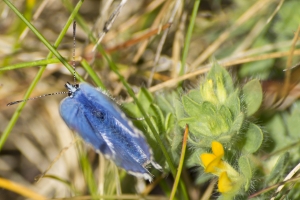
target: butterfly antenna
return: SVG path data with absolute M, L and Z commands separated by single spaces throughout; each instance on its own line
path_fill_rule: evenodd
M 73 45 L 72 60 L 73 73 L 74 81 L 74 86 L 76 83 L 76 75 L 75 60 L 75 55 L 76 39 L 76 21 L 74 21 L 73 24 Z
M 33 100 L 44 97 L 49 96 L 61 94 L 65 94 L 69 92 L 67 92 L 63 91 L 65 92 L 57 92 L 53 93 L 45 94 L 39 96 L 26 99 L 16 101 L 8 103 L 7 106 L 9 106 L 24 102 L 31 100 Z
M 72 66 L 74 71 L 73 75 L 74 79 L 74 84 L 76 84 L 76 78 L 75 61 L 75 54 L 76 38 L 76 21 L 74 21 L 73 24 L 73 45 Z M 26 99 L 15 101 L 8 103 L 7 106 L 9 106 L 32 100 L 33 100 L 44 97 L 49 96 L 63 94 L 69 93 L 64 91 L 65 92 L 57 92 L 53 93 L 45 94 L 39 96 Z

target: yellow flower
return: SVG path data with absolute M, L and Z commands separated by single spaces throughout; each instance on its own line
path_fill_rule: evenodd
M 211 173 L 219 177 L 218 184 L 218 191 L 227 197 L 231 197 L 225 199 L 232 199 L 231 196 L 236 194 L 239 190 L 243 183 L 242 177 L 240 175 L 231 165 L 221 159 L 224 157 L 224 149 L 222 144 L 216 141 L 212 141 L 212 153 L 204 153 L 200 155 L 200 157 L 204 166 L 206 174 L 207 173 Z
M 225 166 L 223 161 L 222 160 L 222 159 L 224 155 L 224 149 L 221 143 L 217 142 L 218 141 L 213 141 L 212 144 L 212 154 L 210 153 L 202 153 L 200 157 L 205 168 L 205 172 L 208 173 L 219 174 L 220 172 L 220 170 L 224 169 Z
M 228 176 L 226 171 L 225 171 L 221 173 L 219 178 L 218 185 L 218 189 L 220 193 L 226 193 L 232 190 L 233 186 L 232 182 Z

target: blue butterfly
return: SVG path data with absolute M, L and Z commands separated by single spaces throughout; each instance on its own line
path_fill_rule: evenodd
M 157 170 L 162 170 L 161 166 L 154 161 L 151 150 L 144 137 L 140 131 L 133 126 L 132 122 L 127 119 L 125 115 L 109 97 L 102 91 L 98 90 L 86 83 L 77 84 L 73 85 L 67 82 L 65 86 L 68 90 L 68 96 L 61 102 L 60 109 L 60 114 L 67 125 L 78 133 L 87 143 L 91 144 L 98 153 L 101 152 L 107 158 L 112 160 L 118 166 L 126 170 L 130 174 L 152 181 L 152 174 L 145 168 L 150 165 L 154 166 Z

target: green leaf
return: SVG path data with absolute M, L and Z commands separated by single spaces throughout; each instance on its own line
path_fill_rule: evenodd
M 282 118 L 286 116 L 285 115 L 284 113 L 277 113 L 279 114 L 275 114 L 272 118 L 269 119 L 268 123 L 265 124 L 265 127 L 268 132 L 270 136 L 271 141 L 275 144 L 273 148 L 271 146 L 268 150 L 273 152 L 281 149 L 294 142 L 296 141 L 291 138 L 292 137 L 287 137 L 287 135 L 285 134 L 287 125 L 285 120 Z
M 159 134 L 161 133 L 159 125 L 157 122 L 157 121 L 156 117 L 152 115 L 151 117 L 150 115 L 150 120 L 152 124 L 155 129 L 155 131 Z M 154 136 L 152 131 L 148 125 L 149 124 L 145 124 L 145 125 L 147 128 L 149 133 L 151 133 L 150 135 L 153 140 L 154 138 Z
M 201 104 L 198 103 L 193 100 L 189 97 L 187 96 L 183 96 L 182 98 L 182 102 L 185 110 L 188 115 L 192 117 L 200 116 L 202 114 L 201 111 Z
M 221 106 L 219 110 L 217 112 L 217 116 L 216 114 L 215 119 L 219 119 L 216 121 L 218 122 L 217 126 L 218 126 L 222 133 L 227 132 L 232 125 L 233 120 L 232 115 L 229 109 L 225 106 Z
M 200 113 L 199 112 L 198 116 L 200 115 L 201 119 L 199 120 L 203 120 L 210 121 L 212 117 L 215 117 L 217 112 L 216 105 L 215 107 L 212 103 L 208 102 L 203 102 L 202 104 L 201 102 L 199 109 Z
M 242 99 L 244 102 L 245 103 L 247 116 L 250 116 L 254 114 L 259 108 L 262 102 L 263 95 L 261 86 L 259 81 L 255 79 L 253 80 L 252 80 L 245 85 L 242 90 L 243 97 Z
M 279 157 L 275 165 L 272 169 L 271 173 L 269 175 L 266 179 L 266 182 L 265 182 L 267 185 L 273 182 L 273 184 L 279 182 L 283 174 L 285 174 L 285 169 L 289 164 L 289 154 L 290 153 L 286 152 L 284 154 Z
M 201 94 L 199 90 L 197 89 L 192 89 L 194 90 L 190 90 L 187 95 L 189 98 L 198 103 L 201 103 L 203 100 L 201 96 Z
M 174 99 L 173 101 L 175 112 L 176 117 L 178 120 L 184 118 L 185 116 L 184 107 L 182 103 L 178 99 Z
M 192 122 L 186 122 L 190 125 L 191 131 L 195 134 L 202 134 L 206 135 L 210 134 L 210 136 L 215 135 L 219 135 L 223 133 L 228 132 L 231 126 L 232 122 L 232 115 L 229 109 L 225 106 L 220 106 L 218 110 L 212 103 L 205 101 L 207 102 L 200 103 L 200 104 L 194 101 L 189 97 L 183 95 L 182 99 L 184 107 L 186 112 L 193 120 Z M 199 127 L 204 128 L 205 128 L 204 131 L 199 131 Z M 193 132 L 192 130 L 197 130 L 197 132 Z M 196 126 L 198 127 L 193 127 Z
M 190 125 L 189 126 L 189 132 L 197 137 L 202 137 L 204 135 L 208 136 L 212 136 L 212 134 L 209 128 L 206 124 L 199 122 L 198 118 L 194 117 L 190 118 L 185 118 L 178 120 L 178 125 L 182 128 L 184 129 L 186 124 Z
M 157 100 L 157 103 L 163 112 L 168 113 L 172 112 L 173 114 L 174 110 L 174 109 L 170 101 L 163 95 L 158 95 L 156 96 Z
M 148 110 L 153 101 L 153 97 L 151 93 L 146 89 L 145 88 L 141 88 L 141 89 L 138 94 L 137 97 L 137 98 L 145 110 Z
M 164 123 L 166 133 L 169 133 L 173 127 L 175 122 L 174 115 L 172 113 L 168 113 L 170 114 L 167 114 L 165 121 L 165 125 Z
M 244 113 L 241 112 L 236 118 L 233 123 L 232 122 L 231 128 L 229 132 L 230 134 L 234 134 L 236 133 L 238 134 L 241 128 L 243 123 L 244 123 Z
M 141 104 L 146 111 L 148 111 L 151 104 L 152 104 L 153 100 L 153 98 L 151 94 L 147 89 L 143 88 L 142 87 L 137 96 L 138 97 L 138 101 L 142 103 Z M 138 108 L 138 106 L 133 102 L 129 103 L 124 103 L 121 108 L 127 113 L 129 113 L 129 117 L 133 118 L 137 118 L 146 117 L 145 115 L 144 117 Z
M 126 112 L 128 117 L 133 118 L 139 118 L 143 117 L 140 111 L 136 105 L 136 103 L 135 105 L 132 101 L 131 103 L 126 103 L 122 104 L 121 109 L 125 111 Z
M 240 105 L 239 92 L 237 89 L 235 92 L 231 93 L 225 102 L 225 106 L 227 106 L 231 112 L 234 118 L 239 114 L 240 114 Z
M 208 112 L 210 113 L 204 114 L 199 118 L 201 122 L 205 123 L 210 129 L 212 134 L 215 135 L 220 135 L 220 134 L 228 132 L 231 126 L 232 122 L 232 118 L 230 110 L 226 107 L 225 106 L 221 106 L 215 112 L 215 110 Z M 203 108 L 207 108 L 206 104 L 207 103 L 209 102 L 205 102 L 204 104 L 203 102 Z M 208 105 L 213 105 L 209 103 Z
M 149 114 L 154 121 L 155 119 L 155 125 L 157 128 L 158 133 L 160 133 L 165 132 L 164 127 L 164 116 L 162 112 L 159 107 L 155 104 L 151 104 L 149 111 Z
M 246 191 L 248 190 L 250 186 L 250 182 L 252 177 L 252 171 L 249 159 L 247 157 L 243 156 L 241 157 L 240 157 L 238 162 L 239 166 L 239 168 L 241 172 L 246 179 L 245 190 Z
M 173 132 L 172 138 L 170 138 L 171 148 L 171 150 L 173 153 L 177 153 L 178 161 L 180 157 L 180 151 L 179 149 L 181 148 L 181 144 L 183 139 L 183 134 L 184 130 L 178 127 Z
M 263 140 L 263 134 L 260 128 L 256 125 L 252 123 L 250 123 L 247 131 L 245 134 L 245 142 L 243 148 L 243 150 L 247 151 L 249 153 L 253 153 L 257 151 L 261 145 Z

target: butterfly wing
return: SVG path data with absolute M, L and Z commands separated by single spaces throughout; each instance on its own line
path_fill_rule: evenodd
M 101 132 L 101 134 L 106 134 L 109 139 L 115 141 L 119 141 L 118 145 L 122 147 L 124 152 L 125 151 L 130 153 L 132 157 L 145 166 L 152 158 L 151 151 L 147 143 L 145 138 L 138 129 L 135 128 L 130 120 L 126 118 L 125 114 L 108 98 L 108 96 L 99 91 L 93 87 L 84 83 L 79 85 L 82 92 L 87 99 L 87 102 L 94 102 L 91 109 L 100 111 L 106 115 L 106 118 L 102 124 L 101 130 L 106 130 Z
M 72 98 L 69 97 L 63 100 L 60 107 L 60 112 L 62 117 L 71 129 L 75 130 L 82 136 L 84 140 L 93 145 L 96 150 L 100 150 L 107 157 L 113 160 L 116 164 L 135 176 L 142 177 L 151 181 L 152 179 L 151 175 L 145 167 L 147 164 L 151 163 L 158 169 L 162 168 L 154 162 L 148 145 L 145 139 L 129 122 L 121 111 L 104 94 L 87 84 L 80 84 L 79 90 L 75 92 Z
M 85 110 L 84 105 L 83 105 L 75 99 L 67 97 L 61 102 L 60 109 L 60 114 L 67 125 L 73 130 L 74 130 L 79 133 L 82 138 L 88 143 L 92 145 L 95 149 L 101 151 L 106 157 L 110 157 L 114 154 L 113 153 L 107 144 L 101 136 L 102 135 L 96 135 L 95 132 L 96 131 L 85 115 Z

